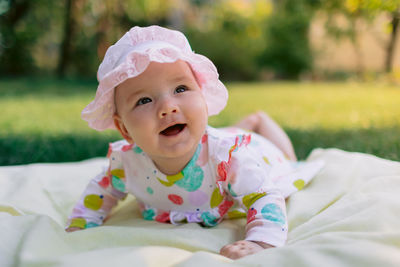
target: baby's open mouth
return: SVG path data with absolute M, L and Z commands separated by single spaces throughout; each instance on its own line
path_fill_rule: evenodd
M 170 136 L 175 135 L 181 132 L 186 126 L 186 124 L 176 124 L 167 128 L 160 132 L 160 134 L 167 136 Z

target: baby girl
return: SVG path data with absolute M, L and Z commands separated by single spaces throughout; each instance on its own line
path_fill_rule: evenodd
M 280 127 L 264 113 L 258 112 L 242 120 L 236 127 L 216 129 L 207 125 L 208 116 L 218 114 L 226 105 L 228 94 L 226 89 L 219 79 L 216 68 L 208 58 L 193 52 L 186 38 L 182 33 L 157 26 L 131 28 L 115 45 L 109 48 L 98 70 L 99 84 L 95 99 L 82 111 L 82 116 L 95 130 L 117 129 L 124 139 L 110 144 L 108 154 L 109 168 L 91 181 L 70 216 L 67 228 L 68 232 L 101 225 L 117 202 L 129 193 L 135 196 L 144 219 L 173 224 L 190 223 L 194 222 L 211 227 L 228 218 L 247 217 L 246 234 L 245 239 L 225 246 L 219 251 L 222 255 L 235 259 L 267 248 L 283 246 L 287 237 L 288 227 L 285 208 L 285 198 L 305 185 L 321 168 L 320 162 L 296 164 L 296 158 L 290 140 Z

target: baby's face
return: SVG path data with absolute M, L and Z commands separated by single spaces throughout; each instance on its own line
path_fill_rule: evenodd
M 154 161 L 184 157 L 194 152 L 200 139 L 205 131 L 208 116 L 206 103 L 189 65 L 183 61 L 179 61 L 172 63 L 160 63 L 152 62 L 142 75 L 126 80 L 115 89 L 115 100 L 117 112 L 115 119 L 116 125 L 123 137 L 130 143 L 134 142 L 150 156 Z

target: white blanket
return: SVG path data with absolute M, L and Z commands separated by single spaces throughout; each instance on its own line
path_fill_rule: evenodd
M 327 164 L 310 184 L 288 200 L 289 238 L 286 246 L 267 250 L 233 261 L 217 254 L 223 245 L 244 238 L 245 219 L 227 220 L 213 228 L 203 228 L 195 223 L 178 226 L 143 220 L 133 197 L 129 197 L 118 206 L 104 226 L 84 230 L 68 234 L 63 231 L 66 219 L 88 181 L 107 164 L 107 159 L 100 158 L 74 163 L 50 164 L 38 164 L 4 167 L 0 167 L 0 266 L 97 266 L 227 266 L 231 265 L 288 266 L 393 266 L 400 267 L 400 163 L 386 160 L 360 153 L 350 153 L 335 149 L 316 149 L 307 160 L 322 159 Z

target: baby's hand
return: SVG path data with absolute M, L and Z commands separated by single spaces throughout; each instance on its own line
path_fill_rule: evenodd
M 271 245 L 263 242 L 242 240 L 225 246 L 220 250 L 220 254 L 226 257 L 233 259 L 237 259 L 245 256 L 248 255 L 256 253 L 264 249 L 275 247 Z
M 77 227 L 70 227 L 64 230 L 67 232 L 72 232 L 80 230 L 83 230 L 81 228 Z

